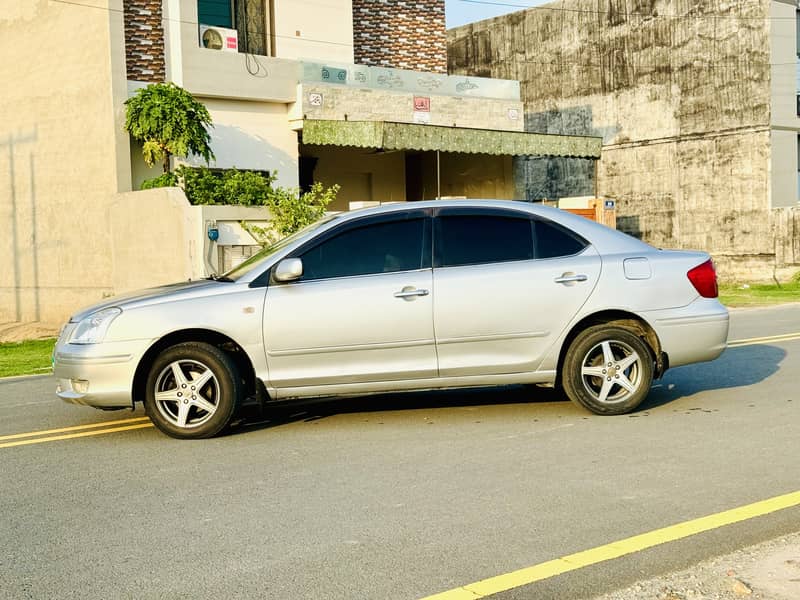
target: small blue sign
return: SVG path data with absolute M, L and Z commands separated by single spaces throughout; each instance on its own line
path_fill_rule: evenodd
M 611 210 L 615 209 L 615 200 L 605 200 L 604 203 L 604 208 L 607 210 Z

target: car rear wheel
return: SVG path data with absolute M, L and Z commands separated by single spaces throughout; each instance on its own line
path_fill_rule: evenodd
M 572 401 L 596 414 L 605 415 L 625 414 L 635 409 L 648 395 L 653 379 L 653 358 L 649 346 L 632 331 L 624 327 L 609 325 L 598 325 L 586 329 L 574 339 L 568 350 L 563 364 L 562 381 L 565 392 Z
M 239 403 L 241 386 L 236 365 L 228 355 L 212 345 L 192 342 L 175 345 L 163 351 L 153 363 L 147 381 L 145 401 L 146 412 L 156 427 L 169 436 L 182 439 L 196 439 L 213 437 L 228 425 Z

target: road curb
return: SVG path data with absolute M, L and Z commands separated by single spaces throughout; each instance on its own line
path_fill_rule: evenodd
M 4 383 L 8 383 L 16 381 L 31 379 L 43 378 L 48 377 L 52 377 L 54 373 L 50 372 L 49 373 L 39 374 L 20 375 L 16 376 L 0 377 L 0 384 Z

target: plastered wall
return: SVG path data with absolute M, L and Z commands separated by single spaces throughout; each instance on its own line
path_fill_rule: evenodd
M 0 97 L 0 218 L 6 226 L 0 244 L 0 321 L 16 321 L 60 323 L 78 307 L 109 295 L 113 289 L 108 208 L 118 191 L 130 190 L 130 162 L 127 136 L 122 135 L 122 103 L 126 97 L 122 0 L 96 0 L 97 8 L 38 0 L 23 2 L 4 2 L 0 17 L 0 81 L 5 82 Z M 58 60 L 31 60 L 34 54 Z

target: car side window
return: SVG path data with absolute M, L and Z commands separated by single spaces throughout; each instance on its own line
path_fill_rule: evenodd
M 534 221 L 535 237 L 536 259 L 544 259 L 571 256 L 579 253 L 588 245 L 586 241 L 564 228 L 552 222 L 537 219 Z
M 490 215 L 443 215 L 438 218 L 438 233 L 435 243 L 438 265 L 444 267 L 527 260 L 533 259 L 533 246 L 531 222 L 528 218 L 520 218 Z
M 304 274 L 302 281 L 414 270 L 424 268 L 425 218 L 414 219 L 367 225 L 349 230 L 324 241 L 302 254 Z

